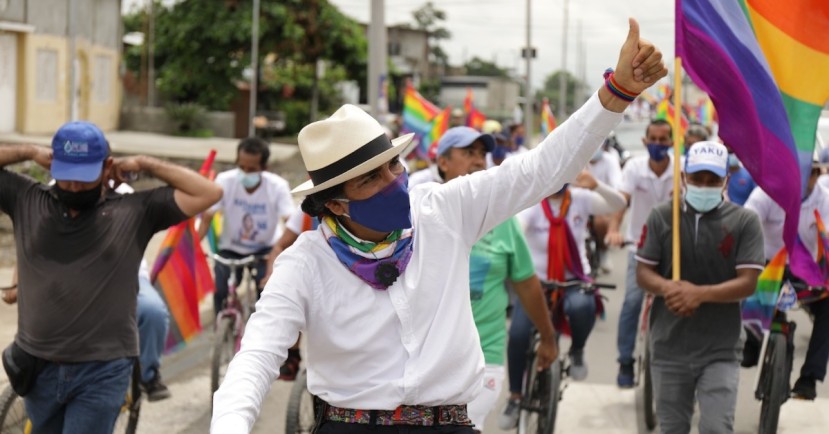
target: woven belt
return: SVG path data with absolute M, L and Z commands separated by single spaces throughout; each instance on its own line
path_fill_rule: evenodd
M 468 426 L 473 425 L 468 416 L 466 405 L 450 405 L 433 407 L 417 405 L 413 406 L 403 405 L 394 410 L 361 410 L 341 408 L 328 405 L 325 412 L 325 419 L 330 421 L 337 422 L 361 424 L 371 424 L 374 418 L 374 425 L 384 425 L 388 426 L 395 425 L 424 426 L 445 425 Z M 438 416 L 436 421 L 434 415 Z

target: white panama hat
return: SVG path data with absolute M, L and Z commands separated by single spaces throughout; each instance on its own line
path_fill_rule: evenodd
M 412 141 L 414 134 L 409 134 L 390 140 L 383 128 L 373 117 L 358 107 L 346 103 L 328 118 L 305 126 L 298 135 L 298 146 L 307 171 L 311 179 L 293 189 L 291 193 L 306 195 L 321 191 L 369 172 L 403 152 Z

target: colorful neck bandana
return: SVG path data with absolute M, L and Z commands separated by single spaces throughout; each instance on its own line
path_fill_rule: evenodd
M 558 217 L 554 216 L 548 199 L 544 199 L 541 204 L 544 213 L 550 224 L 548 239 L 548 256 L 547 279 L 552 281 L 565 282 L 565 270 L 569 271 L 578 279 L 587 281 L 579 256 L 578 249 L 573 235 L 566 220 L 567 214 L 572 200 L 570 191 L 566 190 L 563 197 Z
M 394 231 L 383 241 L 376 243 L 360 240 L 351 234 L 333 217 L 325 216 L 320 227 L 329 245 L 343 264 L 354 274 L 374 289 L 385 290 L 394 283 L 399 276 L 403 273 L 411 258 L 413 250 L 413 229 L 398 230 Z

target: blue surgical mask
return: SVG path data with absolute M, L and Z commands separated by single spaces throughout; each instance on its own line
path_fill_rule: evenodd
M 247 173 L 239 171 L 239 176 L 242 184 L 246 189 L 250 189 L 256 187 L 261 181 L 261 172 L 257 172 Z
M 654 161 L 659 162 L 663 160 L 668 157 L 668 152 L 672 148 L 658 144 L 650 143 L 646 145 L 646 147 L 651 159 Z
M 408 176 L 405 171 L 382 190 L 367 199 L 359 200 L 336 199 L 349 204 L 349 212 L 346 216 L 355 222 L 370 229 L 380 232 L 391 232 L 398 229 L 407 229 L 412 227 L 411 215 L 408 188 Z
M 516 146 L 521 146 L 524 144 L 524 140 L 525 140 L 524 136 L 517 136 L 514 138 L 514 142 Z
M 735 168 L 740 166 L 740 162 L 736 155 L 733 153 L 729 153 L 728 156 L 728 164 L 730 168 Z
M 716 208 L 723 200 L 723 192 L 722 187 L 700 187 L 689 184 L 686 187 L 685 198 L 686 202 L 697 211 L 702 213 L 706 213 Z

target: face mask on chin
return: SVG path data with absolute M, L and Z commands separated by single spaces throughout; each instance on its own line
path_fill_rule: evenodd
M 355 222 L 369 229 L 379 232 L 390 232 L 400 229 L 407 229 L 412 227 L 411 212 L 408 189 L 408 175 L 405 171 L 387 186 L 369 198 L 360 200 L 336 199 L 349 204 L 349 212 L 346 216 Z
M 55 195 L 60 202 L 70 209 L 78 211 L 84 211 L 94 208 L 101 197 L 102 186 L 102 182 L 100 182 L 95 186 L 88 190 L 84 190 L 76 192 L 65 190 L 59 187 L 60 186 L 56 183 L 52 188 Z

